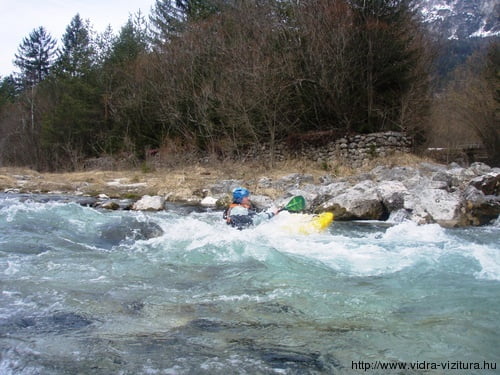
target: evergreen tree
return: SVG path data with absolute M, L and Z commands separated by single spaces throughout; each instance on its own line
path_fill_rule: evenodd
M 110 25 L 108 25 L 103 33 L 99 34 L 93 41 L 93 48 L 95 51 L 95 55 L 96 63 L 100 69 L 110 58 L 112 53 L 113 47 L 116 41 L 116 37 Z
M 210 16 L 211 15 L 216 13 L 221 10 L 224 4 L 224 0 L 175 0 L 177 8 L 181 10 L 185 15 L 187 21 L 191 22 L 195 22 L 201 20 Z
M 114 65 L 122 66 L 135 59 L 142 53 L 146 52 L 148 47 L 147 24 L 143 16 L 139 12 L 134 18 L 130 17 L 127 22 L 122 28 L 118 36 L 114 41 L 110 57 L 108 62 Z
M 426 72 L 415 70 L 422 67 L 421 61 L 426 58 L 426 52 L 424 46 L 416 41 L 421 34 L 414 10 L 413 0 L 350 0 L 354 18 L 354 35 L 351 47 L 354 54 L 354 58 L 357 74 L 354 78 L 353 94 L 358 100 L 354 105 L 355 111 L 352 112 L 353 130 L 361 132 L 370 132 L 384 130 L 399 130 L 401 126 L 401 98 L 406 96 L 419 79 L 423 82 L 427 80 Z M 425 87 L 421 87 L 422 98 L 425 99 Z
M 57 61 L 57 66 L 59 73 L 65 73 L 74 76 L 78 76 L 83 75 L 91 69 L 93 58 L 95 54 L 91 42 L 88 24 L 84 23 L 79 14 L 76 14 L 67 27 L 62 39 L 63 46 Z
M 174 36 L 179 34 L 187 24 L 189 22 L 196 22 L 204 19 L 212 15 L 221 11 L 224 6 L 233 0 L 156 0 L 150 18 L 152 29 L 153 43 L 158 46 L 169 40 Z
M 43 80 L 49 73 L 50 68 L 53 62 L 53 58 L 55 54 L 56 42 L 42 26 L 30 32 L 29 37 L 24 38 L 21 44 L 18 48 L 18 54 L 16 54 L 14 63 L 21 71 L 21 79 L 31 85 L 35 85 Z
M 41 136 L 41 145 L 50 168 L 77 168 L 82 159 L 96 154 L 99 142 L 97 138 L 102 126 L 102 116 L 101 89 L 99 88 L 96 71 L 93 67 L 93 58 L 95 54 L 90 35 L 90 27 L 77 14 L 70 22 L 63 37 L 63 45 L 55 66 L 55 73 L 41 85 L 40 89 L 45 99 L 45 115 L 42 123 Z
M 0 107 L 4 105 L 5 103 L 10 102 L 14 102 L 16 95 L 17 92 L 16 87 L 16 83 L 14 78 L 12 75 L 8 75 L 10 76 L 5 77 L 0 80 Z
M 182 10 L 178 8 L 173 0 L 156 0 L 149 18 L 151 23 L 153 44 L 158 46 L 166 42 L 171 39 L 171 37 L 178 34 L 182 28 L 184 21 L 184 16 Z

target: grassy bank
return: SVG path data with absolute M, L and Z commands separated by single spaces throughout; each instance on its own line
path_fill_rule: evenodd
M 408 154 L 399 154 L 388 157 L 374 159 L 362 167 L 358 168 L 352 168 L 341 163 L 319 163 L 307 160 L 289 160 L 277 163 L 272 169 L 262 163 L 252 162 L 240 163 L 229 161 L 215 163 L 190 165 L 180 165 L 168 168 L 104 171 L 100 170 L 79 171 L 66 173 L 40 173 L 26 168 L 0 168 L 0 191 L 12 191 L 24 193 L 48 193 L 97 195 L 105 194 L 111 197 L 126 197 L 133 198 L 147 194 L 168 196 L 170 201 L 181 200 L 190 197 L 203 196 L 203 191 L 218 181 L 234 179 L 239 180 L 255 194 L 264 194 L 275 198 L 282 192 L 271 189 L 262 188 L 258 186 L 259 179 L 266 177 L 274 181 L 293 173 L 311 174 L 316 184 L 321 176 L 329 175 L 334 178 L 347 177 L 367 172 L 379 165 L 396 166 L 415 166 L 424 161 L 430 161 L 417 156 Z

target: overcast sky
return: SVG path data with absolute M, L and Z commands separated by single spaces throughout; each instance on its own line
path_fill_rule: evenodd
M 126 22 L 130 14 L 134 14 L 140 9 L 142 13 L 148 16 L 155 0 L 0 0 L 0 76 L 4 77 L 17 69 L 12 62 L 23 39 L 34 29 L 42 26 L 59 42 L 71 20 L 78 12 L 83 20 L 89 19 L 95 31 L 100 33 L 104 31 L 107 25 L 111 25 L 115 35 Z

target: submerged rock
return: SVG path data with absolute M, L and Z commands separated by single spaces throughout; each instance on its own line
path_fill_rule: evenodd
M 145 240 L 161 236 L 164 232 L 158 224 L 151 222 L 144 222 L 135 220 L 132 218 L 122 218 L 119 222 L 111 223 L 100 226 L 96 234 L 95 245 L 103 248 L 110 249 L 114 246 L 117 246 L 126 241 L 130 242 L 140 240 Z
M 65 332 L 84 328 L 92 324 L 92 321 L 85 317 L 79 314 L 71 312 L 57 312 L 52 315 L 42 316 L 15 316 L 0 320 L 0 336 L 17 334 L 19 331 L 23 332 L 28 331 L 33 334 L 46 334 L 53 333 L 60 334 Z

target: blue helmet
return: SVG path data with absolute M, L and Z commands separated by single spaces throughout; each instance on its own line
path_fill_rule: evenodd
M 248 197 L 250 194 L 249 190 L 245 188 L 241 187 L 240 187 L 233 189 L 233 202 L 236 203 L 241 203 L 243 198 L 246 197 Z

